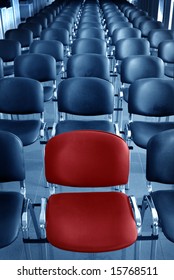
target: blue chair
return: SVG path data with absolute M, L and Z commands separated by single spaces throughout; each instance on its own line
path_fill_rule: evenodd
M 1 153 L 0 162 L 0 183 L 6 183 L 6 189 L 11 182 L 15 182 L 20 184 L 20 191 L 15 190 L 13 191 L 4 190 L 0 191 L 0 249 L 9 246 L 17 239 L 19 235 L 20 229 L 22 229 L 23 236 L 23 240 L 29 239 L 29 231 L 28 227 L 29 211 L 31 216 L 34 226 L 37 238 L 40 238 L 40 233 L 31 201 L 26 197 L 25 176 L 25 171 L 23 149 L 23 145 L 20 139 L 15 135 L 9 132 L 5 131 L 0 131 L 0 155 Z M 31 259 L 30 251 L 27 244 L 24 241 L 25 247 L 26 257 Z
M 159 133 L 153 136 L 149 141 L 147 145 L 146 173 L 146 176 L 148 183 L 149 194 L 144 196 L 142 204 L 142 215 L 143 221 L 146 209 L 150 209 L 152 220 L 151 224 L 152 228 L 151 237 L 152 237 L 151 250 L 151 259 L 155 259 L 157 256 L 157 244 L 159 237 L 159 229 L 161 229 L 164 235 L 169 241 L 174 242 L 174 225 L 173 221 L 174 211 L 174 191 L 171 187 L 174 183 L 174 159 L 173 155 L 174 145 L 174 129 L 170 129 Z M 156 184 L 155 192 L 151 189 L 155 182 Z

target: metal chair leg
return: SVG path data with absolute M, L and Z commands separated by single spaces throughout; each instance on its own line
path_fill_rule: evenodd
M 140 260 L 141 245 L 141 241 L 139 240 L 137 240 L 134 246 L 135 246 L 134 251 L 134 259 L 136 260 Z
M 155 260 L 156 259 L 157 251 L 157 246 L 158 240 L 152 240 L 151 243 L 151 249 L 150 258 L 151 260 Z

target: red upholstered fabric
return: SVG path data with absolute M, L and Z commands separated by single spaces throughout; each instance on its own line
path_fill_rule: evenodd
M 122 193 L 116 192 L 95 192 L 91 193 L 72 193 L 56 194 L 51 196 L 48 201 L 46 215 L 47 225 L 46 223 L 47 239 L 51 244 L 59 248 L 72 251 L 85 252 L 99 252 L 117 250 L 127 247 L 134 243 L 137 238 L 137 233 L 136 226 L 133 215 L 128 196 Z
M 71 132 L 63 133 L 52 138 L 47 142 L 45 153 L 45 172 L 47 181 L 51 183 L 68 186 L 87 187 L 96 187 L 120 185 L 126 184 L 128 180 L 129 168 L 129 151 L 127 145 L 123 140 L 123 139 L 113 134 L 97 131 L 73 131 Z

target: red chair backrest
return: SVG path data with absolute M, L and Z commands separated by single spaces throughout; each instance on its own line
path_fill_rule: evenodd
M 48 182 L 65 186 L 84 187 L 100 187 L 120 185 L 126 184 L 128 180 L 129 170 L 129 150 L 127 145 L 123 139 L 113 134 L 97 131 L 74 131 L 61 134 L 54 137 L 49 140 L 46 146 L 45 155 L 45 168 L 46 178 Z

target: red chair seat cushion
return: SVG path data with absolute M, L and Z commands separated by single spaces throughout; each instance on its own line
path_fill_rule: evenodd
M 46 212 L 46 226 L 47 238 L 49 242 L 56 247 L 66 250 L 82 252 L 103 252 L 117 250 L 128 247 L 136 241 L 137 237 L 137 230 L 128 196 L 122 193 L 116 192 L 91 192 L 87 193 L 65 193 L 52 195 L 48 200 Z

